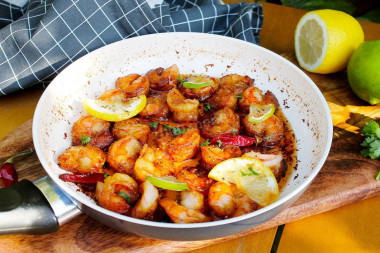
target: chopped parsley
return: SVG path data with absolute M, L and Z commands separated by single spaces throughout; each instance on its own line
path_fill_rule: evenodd
M 204 142 L 199 144 L 199 146 L 206 146 L 210 144 L 209 139 L 208 139 Z
M 128 204 L 131 204 L 131 200 L 129 196 L 126 194 L 120 191 L 117 193 L 120 197 L 121 197 L 126 200 Z
M 166 124 L 162 126 L 164 127 L 164 128 L 170 131 L 171 129 L 169 125 L 167 124 Z
M 236 136 L 236 129 L 234 128 L 233 127 L 232 132 L 233 136 Z
M 235 97 L 238 99 L 242 99 L 242 95 L 236 95 Z
M 252 166 L 249 166 L 248 169 L 250 172 L 249 174 L 244 173 L 242 170 L 240 170 L 241 174 L 242 177 L 247 176 L 253 176 L 251 175 L 259 176 L 260 174 L 255 171 L 254 171 Z
M 204 111 L 206 111 L 206 112 L 210 110 L 211 110 L 211 105 L 208 103 L 204 103 Z
M 184 82 L 188 81 L 185 79 L 181 79 L 180 75 L 179 77 L 178 75 L 177 80 L 180 82 L 180 86 L 182 86 Z
M 83 136 L 81 136 L 81 141 L 82 145 L 85 145 L 91 141 L 91 138 L 86 136 L 81 135 Z
M 177 127 L 173 127 L 172 130 L 173 134 L 177 136 L 178 135 L 186 133 L 187 129 L 182 129 Z
M 159 123 L 157 122 L 151 122 L 149 125 L 150 127 L 155 129 L 155 127 L 156 129 Z
M 217 140 L 217 145 L 220 149 L 222 146 L 222 141 L 221 140 Z

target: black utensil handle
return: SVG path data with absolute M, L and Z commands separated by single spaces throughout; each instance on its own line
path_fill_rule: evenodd
M 16 184 L 2 189 L 0 189 L 0 234 L 11 234 L 15 233 L 30 234 L 41 234 L 50 233 L 58 230 L 58 221 L 53 210 L 45 197 L 38 188 L 31 182 L 25 179 Z

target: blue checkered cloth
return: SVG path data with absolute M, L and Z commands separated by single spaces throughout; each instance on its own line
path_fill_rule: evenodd
M 153 5 L 145 0 L 28 0 L 25 6 L 18 6 L 10 4 L 11 0 L 0 0 L 0 95 L 5 95 L 38 84 L 45 84 L 72 62 L 84 55 L 98 48 L 117 41 L 146 34 L 170 32 L 199 32 L 223 35 L 240 39 L 253 43 L 258 44 L 263 20 L 262 6 L 258 4 L 249 4 L 245 3 L 225 5 L 218 0 L 165 0 L 160 4 Z

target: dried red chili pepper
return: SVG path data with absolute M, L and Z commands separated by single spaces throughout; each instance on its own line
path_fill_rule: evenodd
M 88 184 L 95 184 L 98 182 L 103 182 L 105 177 L 103 173 L 82 174 L 75 174 L 65 173 L 65 174 L 58 175 L 60 179 L 67 182 L 79 183 Z
M 211 139 L 211 143 L 218 143 L 219 140 L 220 142 L 221 140 L 222 144 L 226 144 L 242 146 L 250 146 L 259 142 L 258 138 L 254 137 L 250 137 L 241 135 L 225 134 L 221 134 Z
M 17 154 L 11 157 L 7 160 L 4 163 L 0 169 L 0 186 L 5 187 L 11 186 L 12 185 L 18 182 L 18 176 L 16 170 L 15 171 L 14 160 L 15 158 L 33 153 L 33 149 L 30 150 L 30 151 Z

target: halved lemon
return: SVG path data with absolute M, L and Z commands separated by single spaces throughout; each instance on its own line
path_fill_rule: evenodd
M 337 72 L 346 68 L 350 57 L 354 51 L 364 40 L 364 34 L 360 25 L 356 19 L 349 15 L 343 12 L 334 10 L 325 9 L 308 12 L 301 18 L 297 25 L 295 33 L 295 49 L 297 59 L 301 67 L 311 72 L 324 74 Z
M 237 158 L 232 158 L 224 161 L 215 166 L 209 173 L 208 177 L 228 184 L 232 183 L 236 185 L 238 189 L 248 196 L 251 199 L 263 207 L 273 203 L 278 200 L 279 192 L 277 181 L 270 168 L 257 159 L 248 157 L 241 157 Z
M 117 121 L 121 121 L 133 117 L 143 110 L 146 104 L 146 95 L 140 95 L 142 96 L 134 97 L 122 102 L 115 102 L 107 101 L 92 99 L 85 99 L 83 102 L 84 109 L 91 115 L 95 117 L 103 120 L 116 122 Z
M 158 177 L 148 176 L 146 179 L 151 182 L 154 186 L 164 189 L 176 191 L 183 191 L 188 190 L 188 187 L 186 183 L 181 182 L 174 177 L 172 176 L 168 176 Z
M 254 104 L 250 106 L 250 111 L 248 119 L 249 122 L 259 122 L 264 121 L 274 114 L 275 110 L 275 106 L 272 104 L 261 105 L 257 104 Z

